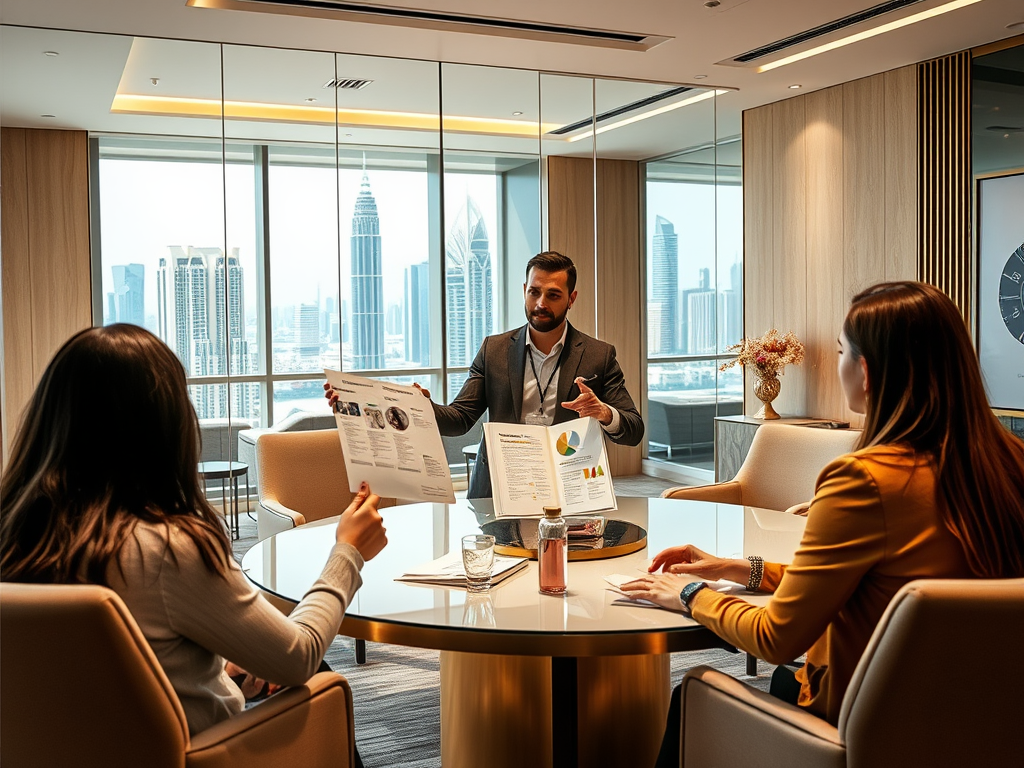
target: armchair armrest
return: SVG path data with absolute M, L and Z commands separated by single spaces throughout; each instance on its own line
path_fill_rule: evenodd
M 354 760 L 354 724 L 351 692 L 347 679 L 335 673 L 324 672 L 314 675 L 305 685 L 284 690 L 258 705 L 212 727 L 194 737 L 186 756 L 186 767 L 191 768 L 215 768 L 244 765 L 248 768 L 278 768 L 282 765 L 300 764 L 305 768 L 339 768 L 351 766 Z
M 682 681 L 681 766 L 724 766 L 756 764 L 759 768 L 844 767 L 846 762 L 846 749 L 837 728 L 817 717 L 706 666 L 701 666 L 687 672 Z
M 719 503 L 742 504 L 742 494 L 740 484 L 734 480 L 716 484 L 692 487 L 683 486 L 667 489 L 661 494 L 664 498 L 711 501 Z
M 290 529 L 299 525 L 305 524 L 306 520 L 302 513 L 291 509 L 270 498 L 264 498 L 259 501 L 257 513 L 258 540 L 263 540 L 274 534 Z

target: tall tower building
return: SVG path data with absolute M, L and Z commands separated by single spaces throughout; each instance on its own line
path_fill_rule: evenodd
M 657 326 L 652 326 L 653 320 L 649 318 L 649 328 L 657 328 L 650 341 L 656 341 L 655 351 L 662 354 L 670 354 L 680 351 L 676 342 L 677 329 L 679 325 L 678 304 L 678 237 L 674 230 L 674 225 L 667 219 L 658 215 L 655 222 L 655 231 L 653 236 L 652 273 L 652 302 L 661 306 L 658 315 Z
M 429 297 L 429 262 L 412 265 L 405 270 L 405 315 L 404 320 L 405 360 L 426 366 L 430 364 Z
M 476 203 L 470 198 L 457 216 L 448 236 L 446 251 L 447 256 L 449 360 L 452 365 L 469 365 L 486 336 L 491 333 L 493 321 L 493 301 L 490 248 L 488 235 L 483 217 Z
M 710 269 L 700 269 L 700 286 L 697 290 L 684 291 L 685 299 L 686 327 L 687 354 L 714 354 L 717 346 L 716 331 L 716 304 L 715 293 L 710 286 Z
M 113 321 L 143 326 L 145 321 L 144 308 L 144 264 L 117 265 L 112 267 L 115 300 Z
M 173 319 L 173 271 L 168 269 L 167 259 L 163 257 L 159 259 L 156 277 L 157 301 L 157 334 L 159 338 L 169 345 L 173 345 L 172 337 Z
M 364 167 L 360 192 L 356 201 L 352 220 L 351 253 L 352 321 L 353 365 L 355 370 L 384 368 L 384 315 L 381 241 L 376 203 L 370 189 L 370 184 Z
M 309 303 L 302 303 L 295 308 L 295 329 L 296 351 L 301 360 L 308 360 L 313 359 L 319 361 L 320 353 L 319 308 L 317 304 Z

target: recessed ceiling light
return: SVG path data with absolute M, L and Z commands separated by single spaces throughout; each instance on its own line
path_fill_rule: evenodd
M 49 57 L 56 57 L 60 55 L 59 52 L 53 51 L 44 51 L 43 54 Z
M 350 133 L 346 133 L 345 136 L 345 137 L 350 138 L 354 135 Z
M 151 77 L 150 80 L 152 86 L 158 86 L 160 81 L 160 78 L 156 77 Z
M 521 111 L 515 111 L 511 113 L 514 116 L 520 116 L 524 113 Z
M 707 78 L 707 74 L 701 74 L 699 75 L 695 75 L 692 79 L 699 80 L 705 79 Z
M 791 85 L 787 87 L 790 89 L 794 89 L 794 90 L 802 88 L 802 84 L 791 84 Z
M 758 67 L 755 72 L 761 73 L 833 50 L 922 21 L 980 2 L 982 0 L 955 0 L 909 16 L 835 40 L 795 54 L 788 56 Z
M 308 103 L 314 103 L 318 100 L 314 97 L 309 97 L 304 100 Z
M 55 118 L 55 115 L 51 114 L 43 114 L 39 116 L 43 118 Z

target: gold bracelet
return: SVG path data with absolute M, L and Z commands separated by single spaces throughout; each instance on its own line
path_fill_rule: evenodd
M 750 573 L 747 585 L 747 590 L 753 592 L 758 590 L 761 584 L 763 577 L 763 566 L 764 562 L 762 557 L 756 556 L 748 556 L 747 559 L 750 563 Z

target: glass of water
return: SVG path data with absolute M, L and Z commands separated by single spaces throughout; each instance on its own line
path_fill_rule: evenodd
M 494 560 L 494 554 L 495 536 L 478 534 L 462 537 L 462 549 L 463 563 L 467 581 L 467 587 L 470 592 L 482 592 L 490 589 Z

